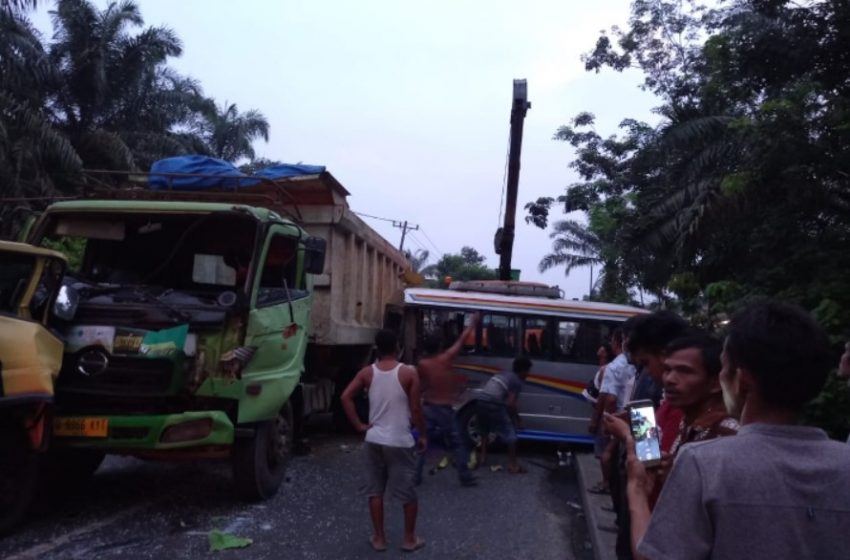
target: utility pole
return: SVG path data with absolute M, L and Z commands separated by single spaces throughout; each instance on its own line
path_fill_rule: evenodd
M 408 225 L 408 221 L 406 220 L 402 222 L 393 221 L 393 227 L 396 227 L 402 229 L 402 234 L 399 246 L 399 251 L 403 251 L 404 243 L 407 231 L 419 231 L 419 225 Z
M 497 231 L 495 243 L 496 253 L 500 255 L 499 276 L 500 280 L 510 280 L 513 243 L 515 230 L 515 219 L 518 190 L 518 185 L 524 120 L 527 110 L 531 108 L 531 103 L 527 101 L 527 80 L 513 80 L 513 98 L 510 122 L 510 145 L 508 165 L 507 187 L 504 226 Z

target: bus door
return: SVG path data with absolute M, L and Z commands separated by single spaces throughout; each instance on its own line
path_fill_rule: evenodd
M 605 321 L 559 317 L 552 320 L 552 330 L 553 342 L 549 359 L 536 362 L 540 366 L 533 368 L 532 374 L 536 374 L 532 382 L 546 388 L 545 396 L 539 396 L 535 405 L 536 411 L 540 415 L 536 424 L 542 431 L 559 433 L 571 437 L 588 438 L 587 427 L 592 411 L 592 405 L 580 394 L 599 369 L 597 353 L 599 347 L 610 340 L 610 335 L 617 324 Z

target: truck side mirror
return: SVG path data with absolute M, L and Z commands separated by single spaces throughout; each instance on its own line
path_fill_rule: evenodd
M 311 236 L 306 238 L 304 248 L 305 252 L 304 259 L 304 264 L 305 272 L 311 274 L 322 274 L 324 270 L 326 251 L 326 239 Z
M 67 321 L 72 320 L 79 304 L 80 297 L 79 293 L 74 287 L 63 284 L 60 288 L 53 306 L 53 314 L 58 318 Z

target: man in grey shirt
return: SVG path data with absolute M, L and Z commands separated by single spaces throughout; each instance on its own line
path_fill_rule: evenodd
M 507 471 L 512 474 L 520 474 L 526 471 L 517 458 L 517 439 L 516 430 L 520 422 L 517 407 L 517 398 L 533 364 L 527 357 L 521 356 L 513 361 L 512 370 L 500 372 L 491 377 L 481 390 L 476 405 L 478 427 L 481 440 L 481 465 L 486 464 L 489 435 L 494 434 L 507 445 L 509 457 Z
M 654 480 L 635 455 L 633 441 L 627 446 L 632 537 L 636 557 L 653 560 L 672 559 L 829 559 L 848 558 L 850 544 L 850 446 L 830 440 L 823 430 L 797 425 L 802 407 L 820 393 L 832 364 L 826 334 L 803 309 L 784 304 L 768 302 L 747 306 L 732 318 L 722 357 L 721 383 L 727 410 L 739 419 L 742 427 L 736 436 L 685 445 L 680 450 L 651 517 L 647 500 Z

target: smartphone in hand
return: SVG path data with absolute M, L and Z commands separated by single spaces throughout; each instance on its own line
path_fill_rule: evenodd
M 661 460 L 660 436 L 656 421 L 653 403 L 649 400 L 631 401 L 626 405 L 629 411 L 630 422 L 632 435 L 635 441 L 637 458 L 648 468 L 660 466 Z

